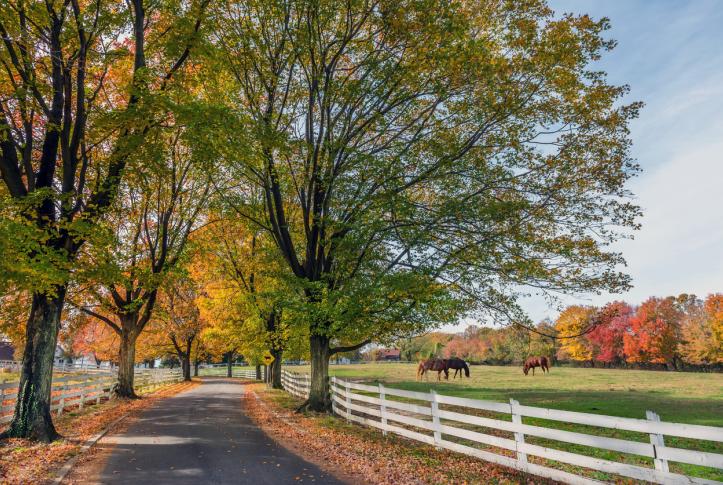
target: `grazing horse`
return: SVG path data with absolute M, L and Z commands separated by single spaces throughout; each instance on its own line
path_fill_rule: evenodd
M 529 370 L 532 369 L 533 371 L 533 375 L 534 377 L 536 367 L 541 367 L 543 374 L 549 371 L 548 359 L 544 356 L 539 357 L 531 357 L 527 358 L 524 364 L 523 369 L 524 374 L 528 375 Z
M 459 358 L 454 357 L 446 360 L 448 369 L 453 369 L 455 370 L 453 378 L 456 378 L 458 371 L 461 379 L 463 370 L 466 377 L 470 377 L 470 373 L 469 368 L 465 361 Z
M 445 379 L 448 380 L 449 374 L 446 361 L 441 359 L 429 359 L 419 363 L 417 374 L 417 381 L 428 371 L 438 371 L 438 381 L 441 380 L 441 372 L 445 372 Z M 428 380 L 428 373 L 427 378 Z

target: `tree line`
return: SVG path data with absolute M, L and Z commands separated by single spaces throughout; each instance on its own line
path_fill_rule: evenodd
M 155 352 L 177 354 L 187 374 L 200 355 L 257 358 L 267 350 L 276 357 L 272 375 L 277 386 L 282 356 L 309 353 L 312 388 L 304 409 L 329 412 L 328 367 L 330 359 L 373 342 L 383 344 L 473 315 L 508 322 L 529 322 L 517 301 L 532 292 L 549 296 L 592 291 L 624 292 L 631 278 L 619 270 L 625 260 L 609 246 L 638 228 L 639 210 L 625 186 L 640 170 L 630 155 L 629 124 L 642 105 L 624 99 L 629 87 L 610 84 L 593 63 L 614 48 L 607 19 L 557 14 L 542 0 L 503 3 L 394 0 L 128 0 L 7 0 L 0 5 L 0 249 L 1 332 L 14 338 L 23 349 L 16 413 L 4 436 L 51 440 L 57 437 L 49 410 L 53 359 L 58 340 L 69 348 L 88 345 L 119 365 L 115 396 L 133 398 L 134 364 Z
M 619 300 L 600 307 L 575 305 L 566 307 L 555 321 L 544 320 L 531 330 L 517 326 L 491 327 L 470 326 L 460 334 L 448 334 L 437 332 L 398 342 L 405 361 L 431 357 L 459 357 L 474 363 L 499 364 L 519 364 L 529 356 L 549 356 L 555 361 L 595 367 L 638 367 L 676 370 L 693 369 L 718 369 L 723 362 L 723 294 L 715 293 L 703 299 L 687 294 L 662 298 L 651 297 L 635 307 Z

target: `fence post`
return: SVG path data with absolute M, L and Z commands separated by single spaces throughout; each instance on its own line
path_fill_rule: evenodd
M 332 413 L 337 415 L 336 410 L 336 404 L 334 400 L 334 392 L 337 384 L 337 380 L 335 376 L 331 376 L 330 379 L 329 389 L 331 405 L 332 405 Z
M 90 381 L 85 381 L 87 382 L 82 384 L 80 391 L 80 393 L 79 410 L 83 410 L 84 404 L 85 394 L 84 396 L 85 387 L 86 383 L 90 383 Z
M 441 428 L 439 416 L 439 408 L 436 390 L 430 390 L 431 398 L 431 408 L 433 427 L 434 431 L 433 432 L 435 445 L 439 446 L 441 442 Z
M 346 420 L 351 421 L 350 417 L 351 415 L 351 408 L 350 410 L 351 399 L 349 393 L 349 385 L 348 381 L 344 381 L 345 388 L 346 410 Z
M 380 410 L 382 428 L 382 432 L 385 437 L 387 434 L 387 419 L 386 415 L 385 394 L 385 390 L 383 384 L 379 383 Z
M 518 461 L 522 462 L 527 463 L 527 457 L 526 453 L 519 451 L 519 445 L 525 443 L 524 434 L 521 432 L 515 432 L 514 435 L 516 443 L 518 449 L 517 453 L 517 457 Z M 522 419 L 519 413 L 519 402 L 511 398 L 510 399 L 510 403 L 512 418 L 512 422 L 515 424 L 522 425 Z
M 669 472 L 668 460 L 657 458 L 658 452 L 657 448 L 665 446 L 664 443 L 664 438 L 662 434 L 650 433 L 650 442 L 653 446 L 655 456 L 654 461 L 655 469 L 659 471 Z M 648 421 L 656 422 L 660 422 L 660 417 L 654 411 L 646 410 L 646 417 Z

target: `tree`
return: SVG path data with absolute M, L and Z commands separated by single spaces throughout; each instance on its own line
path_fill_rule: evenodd
M 188 57 L 207 0 L 189 5 L 189 11 L 179 15 L 174 2 L 156 2 L 149 10 L 142 0 L 130 0 L 125 8 L 106 2 L 79 2 L 75 0 L 40 3 L 10 0 L 0 4 L 0 32 L 3 48 L 0 52 L 0 170 L 5 185 L 0 197 L 12 207 L 12 222 L 30 227 L 30 237 L 18 239 L 29 246 L 12 252 L 52 264 L 43 269 L 53 278 L 39 278 L 39 283 L 21 281 L 33 294 L 27 323 L 23 362 L 15 412 L 5 436 L 50 441 L 57 437 L 50 413 L 50 395 L 53 360 L 70 270 L 74 268 L 76 258 L 98 220 L 112 204 L 129 158 L 142 141 L 154 117 L 153 94 L 164 90 Z M 168 52 L 161 36 L 146 37 L 166 15 L 173 4 L 176 21 L 163 27 L 179 33 L 175 38 L 184 47 Z M 189 24 L 187 15 L 198 20 Z M 107 117 L 117 106 L 123 108 Z M 113 82 L 108 82 L 109 76 L 118 76 Z
M 688 311 L 683 321 L 682 330 L 682 337 L 683 341 L 680 350 L 685 361 L 695 364 L 709 364 L 723 362 L 723 294 L 718 293 L 709 295 L 696 311 Z
M 619 103 L 628 88 L 607 85 L 604 74 L 586 67 L 615 44 L 600 37 L 609 24 L 585 16 L 556 19 L 544 2 L 509 2 L 494 4 L 401 1 L 297 2 L 278 0 L 221 4 L 216 28 L 221 62 L 234 83 L 236 105 L 251 121 L 258 154 L 234 164 L 240 211 L 270 235 L 304 298 L 312 367 L 308 410 L 328 410 L 328 364 L 330 356 L 377 341 L 413 334 L 456 318 L 465 311 L 487 312 L 510 320 L 527 321 L 515 301 L 527 286 L 546 293 L 627 289 L 629 279 L 613 269 L 623 258 L 605 248 L 620 236 L 619 228 L 634 228 L 639 210 L 626 199 L 625 181 L 638 170 L 629 157 L 628 121 L 635 116 L 640 105 Z M 241 203 L 253 189 L 263 193 L 261 206 Z
M 118 336 L 105 324 L 99 320 L 86 315 L 74 330 L 71 335 L 72 348 L 74 353 L 78 355 L 91 355 L 98 366 L 102 361 L 112 362 L 117 362 Z
M 558 352 L 562 342 L 557 338 L 557 330 L 554 324 L 548 320 L 544 320 L 536 325 L 535 330 L 529 332 L 530 341 L 529 345 L 528 356 L 546 356 L 553 362 Z
M 592 351 L 594 360 L 608 364 L 618 364 L 625 361 L 624 342 L 624 335 L 630 331 L 630 319 L 635 313 L 632 307 L 625 302 L 617 301 L 608 304 L 604 306 L 601 313 L 603 316 L 599 323 L 586 337 L 592 347 Z
M 586 335 L 593 327 L 593 320 L 597 312 L 594 307 L 579 306 L 575 305 L 568 307 L 561 313 L 556 321 L 555 327 L 558 334 L 562 339 L 558 353 L 558 358 L 565 360 L 569 359 L 577 361 L 588 361 L 592 362 L 593 354 L 593 349 Z
M 200 133 L 215 126 L 207 117 L 201 121 L 185 112 L 175 112 L 171 128 L 147 137 L 147 142 L 136 156 L 144 161 L 124 183 L 114 211 L 107 216 L 106 221 L 114 234 L 114 242 L 106 246 L 91 246 L 84 256 L 86 260 L 104 260 L 108 269 L 88 284 L 85 301 L 74 303 L 79 309 L 109 325 L 119 336 L 119 364 L 118 381 L 113 393 L 119 397 L 136 398 L 134 387 L 134 372 L 136 341 L 152 318 L 160 288 L 173 277 L 186 248 L 190 234 L 203 223 L 201 215 L 209 203 L 213 172 L 205 162 L 213 160 L 213 151 L 198 144 L 207 139 Z M 203 149 L 203 159 L 198 152 Z
M 651 363 L 663 363 L 670 369 L 678 368 L 676 362 L 679 357 L 678 346 L 681 339 L 681 323 L 684 314 L 681 310 L 675 297 L 659 298 L 651 297 L 640 305 L 635 313 L 630 319 L 630 331 L 625 333 L 623 339 L 625 356 L 628 362 Z
M 244 356 L 255 355 L 259 358 L 267 350 L 275 357 L 269 369 L 269 381 L 274 388 L 281 388 L 281 365 L 284 351 L 294 331 L 293 324 L 294 289 L 287 284 L 288 276 L 284 274 L 285 268 L 278 260 L 278 256 L 268 240 L 268 236 L 256 227 L 234 217 L 234 212 L 230 211 L 223 218 L 207 226 L 199 238 L 204 255 L 195 266 L 197 275 L 215 287 L 225 288 L 222 292 L 211 290 L 213 294 L 222 297 L 209 300 L 209 304 L 229 305 L 229 297 L 234 301 L 231 307 L 237 309 L 233 319 L 239 323 L 246 337 L 241 348 Z
M 165 339 L 170 341 L 182 365 L 184 380 L 191 381 L 191 365 L 194 348 L 194 342 L 197 342 L 206 323 L 201 317 L 200 311 L 197 305 L 198 291 L 194 283 L 188 278 L 173 281 L 161 295 L 159 302 L 159 308 L 155 319 L 158 323 L 158 329 Z
M 483 360 L 487 349 L 485 343 L 480 339 L 476 337 L 470 337 L 457 335 L 448 342 L 444 348 L 444 358 L 457 357 L 467 361 L 472 361 L 479 362 Z

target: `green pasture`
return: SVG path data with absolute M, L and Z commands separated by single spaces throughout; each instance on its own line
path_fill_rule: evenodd
M 364 380 L 370 383 L 382 382 L 390 387 L 425 392 L 434 389 L 440 394 L 477 399 L 505 402 L 512 398 L 526 405 L 581 412 L 645 419 L 645 410 L 655 411 L 665 421 L 723 427 L 723 374 L 669 372 L 563 367 L 553 367 L 549 374 L 524 375 L 520 367 L 506 366 L 471 366 L 471 378 L 444 380 L 437 382 L 437 373 L 433 371 L 428 380 L 417 381 L 415 364 L 380 363 L 376 364 L 337 365 L 329 367 L 331 375 Z M 652 466 L 651 459 L 529 437 L 529 442 L 607 459 L 648 466 Z M 525 423 L 638 441 L 648 441 L 649 437 L 643 434 L 616 430 L 606 430 L 579 425 L 525 418 Z M 671 470 L 705 478 L 723 481 L 723 471 L 684 464 L 671 463 Z M 666 445 L 723 453 L 723 444 L 666 437 Z M 286 367 L 291 371 L 308 372 L 308 367 Z M 592 476 L 603 479 L 612 478 L 598 473 Z M 504 416 L 489 414 L 498 419 L 510 419 Z

